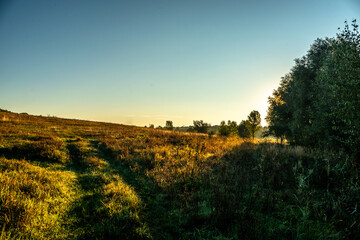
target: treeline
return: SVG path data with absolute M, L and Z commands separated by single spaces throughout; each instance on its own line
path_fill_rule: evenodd
M 344 29 L 333 38 L 318 39 L 313 43 L 305 56 L 295 60 L 295 64 L 288 74 L 281 79 L 280 85 L 269 99 L 268 114 L 266 118 L 269 128 L 267 133 L 282 139 L 286 139 L 293 144 L 308 146 L 322 146 L 334 148 L 344 148 L 353 152 L 360 153 L 360 55 L 360 38 L 359 29 L 355 19 L 350 26 L 346 21 Z
M 193 120 L 193 126 L 183 127 L 174 127 L 172 121 L 167 120 L 164 127 L 159 126 L 156 128 L 160 129 L 182 131 L 198 133 L 206 133 L 210 135 L 217 134 L 221 136 L 238 136 L 244 138 L 250 138 L 254 139 L 257 132 L 262 129 L 261 124 L 261 117 L 259 111 L 253 110 L 248 116 L 247 120 L 242 120 L 238 125 L 236 121 L 227 120 L 228 122 L 223 121 L 217 126 L 211 126 L 211 124 L 207 123 L 202 120 Z M 149 128 L 154 128 L 154 124 L 150 124 Z
M 253 140 L 255 137 L 256 132 L 258 132 L 261 128 L 261 117 L 259 112 L 255 110 L 248 115 L 248 119 L 246 120 L 242 120 L 239 125 L 234 121 L 229 120 L 227 124 L 223 120 L 221 123 L 218 129 L 218 134 L 222 136 L 237 135 L 243 138 L 250 138 L 250 136 Z

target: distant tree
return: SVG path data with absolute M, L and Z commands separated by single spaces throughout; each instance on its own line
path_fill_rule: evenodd
M 232 121 L 228 120 L 228 128 L 229 134 L 234 136 L 238 135 L 238 126 L 236 121 Z
M 227 125 L 223 120 L 220 124 L 220 125 L 217 130 L 218 135 L 223 136 L 227 136 L 231 135 L 236 136 L 238 135 L 238 126 L 236 122 L 237 121 L 234 121 L 228 120 Z
M 210 130 L 209 132 L 208 130 L 208 134 L 211 138 L 215 133 L 214 130 Z
M 150 128 L 154 128 L 154 124 L 150 124 L 149 127 Z
M 173 122 L 168 120 L 169 121 L 166 121 L 165 129 L 169 130 L 173 130 L 174 129 L 173 124 Z
M 204 120 L 194 120 L 193 122 L 194 126 L 193 129 L 195 132 L 202 133 L 207 133 L 208 129 L 210 126 L 211 125 L 202 121 Z
M 238 135 L 242 138 L 249 138 L 251 135 L 249 129 L 249 125 L 250 125 L 249 121 L 244 121 L 243 119 L 239 125 L 237 131 L 238 129 Z
M 186 131 L 189 132 L 195 132 L 194 127 L 195 126 L 189 126 Z
M 254 110 L 249 114 L 248 119 L 249 124 L 248 125 L 248 129 L 252 138 L 253 140 L 255 136 L 255 133 L 262 127 L 260 126 L 261 120 L 260 113 L 258 111 Z
M 158 129 L 162 129 L 162 126 L 159 125 L 157 128 Z
M 223 121 L 219 124 L 221 125 L 217 128 L 219 129 L 217 130 L 219 135 L 222 136 L 226 136 L 230 135 L 230 131 L 228 125 L 226 125 L 225 121 Z

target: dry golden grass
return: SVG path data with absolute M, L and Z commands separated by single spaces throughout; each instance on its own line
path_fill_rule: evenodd
M 1 239 L 101 239 L 235 239 L 240 236 L 251 239 L 259 239 L 262 235 L 272 239 L 289 237 L 309 239 L 318 238 L 334 239 L 356 235 L 359 225 L 356 220 L 359 215 L 354 204 L 358 193 L 357 165 L 347 156 L 325 153 L 311 149 L 284 145 L 273 139 L 242 139 L 235 137 L 210 136 L 203 134 L 170 131 L 114 124 L 36 116 L 0 111 L 0 217 Z M 342 219 L 341 223 L 333 219 Z
M 14 236 L 19 237 L 23 235 L 37 239 L 42 238 L 55 238 L 62 239 L 66 230 L 64 223 L 66 220 L 66 213 L 68 206 L 76 194 L 76 190 L 74 182 L 76 177 L 73 172 L 65 171 L 57 171 L 49 170 L 33 165 L 26 161 L 10 160 L 4 158 L 0 158 L 0 203 L 1 201 L 0 210 L 0 222 L 4 229 Z
M 99 169 L 97 170 L 102 170 L 110 165 L 105 161 L 104 160 L 99 158 L 95 156 L 90 156 L 86 158 L 85 157 L 84 162 L 86 164 L 90 166 L 88 167 Z

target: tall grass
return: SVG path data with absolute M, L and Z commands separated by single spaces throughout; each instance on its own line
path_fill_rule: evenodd
M 359 239 L 360 226 L 358 205 L 360 201 L 359 170 L 358 160 L 344 152 L 337 152 L 267 143 L 263 140 L 247 142 L 235 137 L 224 137 L 141 128 L 113 124 L 35 116 L 0 111 L 0 215 L 1 239 L 218 239 Z
M 6 235 L 17 237 L 25 236 L 38 239 L 43 238 L 55 238 L 62 239 L 66 230 L 66 214 L 69 201 L 72 201 L 76 192 L 74 184 L 75 177 L 74 173 L 67 171 L 54 171 L 45 169 L 31 164 L 26 161 L 10 160 L 4 158 L 0 158 L 0 213 L 0 223 Z

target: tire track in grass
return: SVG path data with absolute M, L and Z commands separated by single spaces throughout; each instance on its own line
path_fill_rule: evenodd
M 93 147 L 96 142 L 84 141 L 77 141 L 69 144 L 68 146 L 71 162 L 68 167 L 76 172 L 78 178 L 77 182 L 80 190 L 78 199 L 68 213 L 73 222 L 74 238 L 79 239 L 146 239 L 151 238 L 148 228 L 142 221 L 141 216 L 144 206 L 141 200 L 131 186 L 127 185 L 112 167 L 105 161 L 99 157 L 98 149 Z
M 79 188 L 78 197 L 71 208 L 68 215 L 72 223 L 71 230 L 75 238 L 79 239 L 83 239 L 94 236 L 97 223 L 96 217 L 100 208 L 103 197 L 99 190 L 102 186 L 101 177 L 91 174 L 90 168 L 85 163 L 86 152 L 83 152 L 83 148 L 84 142 L 78 141 L 73 141 L 68 143 L 67 147 L 70 157 L 70 162 L 67 167 L 68 168 L 76 173 L 77 177 L 77 184 Z
M 116 160 L 116 154 L 98 142 L 93 142 L 93 147 L 97 149 L 99 156 L 106 161 L 117 174 L 129 185 L 131 185 L 140 197 L 146 207 L 142 212 L 142 220 L 150 229 L 151 234 L 154 239 L 179 239 L 177 229 L 173 229 L 172 226 L 171 217 L 168 210 L 173 208 L 171 201 L 167 200 L 167 195 L 163 193 L 159 186 L 146 176 L 132 171 L 126 163 Z

